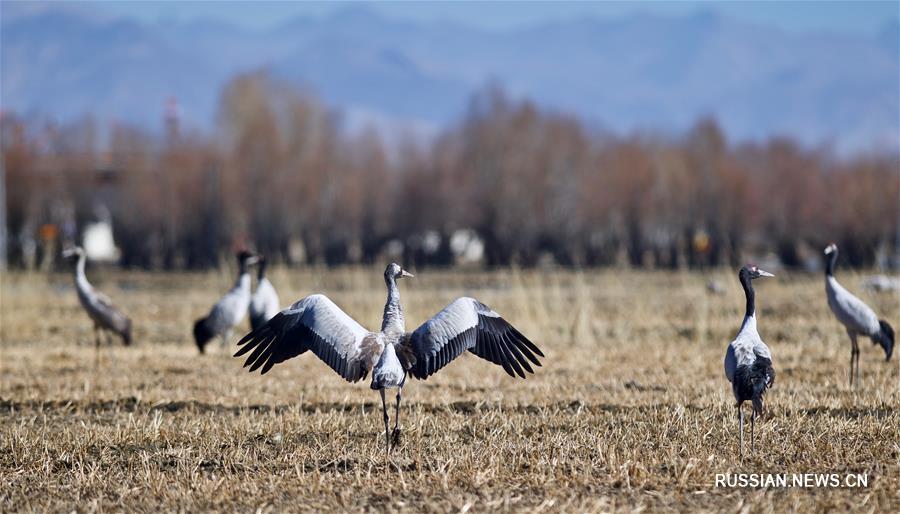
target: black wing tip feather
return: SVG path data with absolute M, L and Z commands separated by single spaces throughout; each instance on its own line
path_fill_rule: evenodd
M 263 326 L 253 330 L 240 339 L 236 345 L 240 347 L 233 355 L 233 357 L 239 357 L 245 354 L 258 345 L 260 337 L 264 332 L 268 332 L 266 324 Z
M 478 324 L 479 334 L 478 343 L 473 349 L 473 353 L 502 366 L 507 373 L 513 377 L 527 378 L 526 372 L 534 375 L 534 369 L 529 365 L 528 361 L 537 366 L 543 366 L 535 354 L 543 358 L 544 355 L 536 345 L 529 340 L 503 318 L 478 313 Z
M 516 344 L 510 342 L 506 345 L 518 362 L 521 367 L 530 374 L 534 374 L 534 372 L 527 360 L 520 351 Z M 509 338 L 501 334 L 500 338 L 509 341 Z M 525 375 L 519 375 L 523 378 L 525 378 Z
M 284 358 L 279 359 L 284 351 L 280 346 L 285 333 L 285 316 L 279 313 L 262 325 L 245 335 L 237 344 L 240 348 L 232 356 L 240 357 L 252 351 L 241 367 L 249 367 L 248 372 L 254 372 L 262 366 L 261 375 L 267 373 L 275 364 L 284 360 Z
M 245 336 L 237 343 L 238 349 L 233 355 L 234 358 L 239 357 L 245 354 L 257 345 L 253 344 L 246 344 L 250 342 L 250 337 L 255 335 L 255 330 Z
M 513 335 L 533 353 L 535 353 L 541 357 L 545 357 L 542 351 L 537 346 L 514 327 L 510 324 L 509 327 Z M 539 366 L 542 364 L 535 359 L 533 362 Z
M 517 360 L 509 348 L 497 334 L 491 333 L 486 334 L 490 341 L 489 344 L 492 344 L 499 349 L 502 355 L 501 362 L 505 370 L 511 377 L 516 378 L 516 373 L 524 379 L 525 376 L 518 364 Z

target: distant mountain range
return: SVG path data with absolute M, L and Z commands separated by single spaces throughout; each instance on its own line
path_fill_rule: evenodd
M 351 122 L 397 123 L 432 131 L 462 117 L 471 92 L 494 81 L 516 96 L 531 98 L 543 107 L 575 114 L 590 124 L 625 133 L 636 129 L 660 132 L 682 131 L 704 115 L 716 115 L 732 140 L 791 134 L 806 144 L 835 143 L 840 151 L 900 150 L 900 27 L 894 22 L 872 39 L 832 33 L 793 33 L 741 22 L 705 11 L 689 17 L 635 16 L 618 20 L 584 19 L 547 23 L 520 29 L 491 31 L 450 23 L 400 21 L 382 16 L 363 6 L 353 5 L 321 19 L 299 18 L 259 33 L 216 22 L 149 24 L 91 16 L 52 6 L 33 13 L 15 13 L 6 4 L 0 26 L 3 109 L 70 119 L 90 112 L 99 119 L 125 121 L 159 129 L 167 97 L 176 97 L 186 122 L 205 130 L 213 126 L 221 87 L 236 73 L 264 68 L 279 76 L 312 88 L 331 105 L 344 111 Z

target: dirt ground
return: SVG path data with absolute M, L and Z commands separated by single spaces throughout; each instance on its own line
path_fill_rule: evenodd
M 408 380 L 401 412 L 402 440 L 386 463 L 379 396 L 367 383 L 348 384 L 310 353 L 279 365 L 265 376 L 245 372 L 232 347 L 209 346 L 210 354 L 200 357 L 191 339 L 191 324 L 232 284 L 231 274 L 144 274 L 89 268 L 88 277 L 134 318 L 136 345 L 126 348 L 117 343 L 95 353 L 90 322 L 79 307 L 70 275 L 4 274 L 0 302 L 0 511 L 439 511 L 733 511 L 900 512 L 900 358 L 886 363 L 881 348 L 861 340 L 861 383 L 856 391 L 848 388 L 849 340 L 826 306 L 822 276 L 786 272 L 756 283 L 759 331 L 772 350 L 777 379 L 769 395 L 766 419 L 757 425 L 757 451 L 740 462 L 734 402 L 722 366 L 726 346 L 739 329 L 745 303 L 735 272 L 528 271 L 462 272 L 418 270 L 417 277 L 400 285 L 409 330 L 459 296 L 472 295 L 492 307 L 541 347 L 547 358 L 528 380 L 509 378 L 501 368 L 466 354 L 426 381 Z M 379 328 L 385 293 L 380 269 L 277 269 L 270 275 L 285 305 L 313 292 L 323 292 L 368 328 Z M 865 473 L 868 487 L 716 487 L 717 473 Z M 860 285 L 863 274 L 840 272 L 837 278 L 900 330 L 900 297 L 895 293 L 866 293 Z M 711 278 L 725 287 L 723 296 L 706 291 Z

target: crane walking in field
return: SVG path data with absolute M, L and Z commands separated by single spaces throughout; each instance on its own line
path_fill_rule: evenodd
M 761 277 L 772 277 L 772 274 L 759 269 L 755 266 L 745 266 L 739 272 L 738 276 L 745 293 L 746 309 L 742 325 L 735 339 L 729 344 L 724 361 L 725 374 L 731 383 L 736 403 L 740 425 L 740 454 L 743 459 L 744 440 L 743 436 L 744 416 L 742 406 L 745 401 L 752 401 L 751 427 L 751 451 L 755 451 L 755 417 L 763 413 L 763 397 L 766 391 L 774 382 L 775 373 L 772 367 L 772 357 L 768 347 L 759 336 L 755 312 L 755 293 L 751 281 Z
M 833 242 L 824 251 L 826 260 L 825 277 L 826 294 L 829 306 L 835 316 L 845 327 L 851 342 L 850 377 L 850 385 L 859 384 L 859 349 L 856 336 L 861 335 L 871 338 L 873 344 L 881 344 L 886 356 L 886 361 L 890 360 L 894 344 L 894 332 L 891 326 L 885 321 L 879 319 L 872 309 L 861 300 L 849 292 L 837 282 L 833 274 L 838 255 L 838 248 Z
M 384 279 L 388 289 L 381 330 L 377 333 L 366 330 L 324 295 L 315 294 L 298 301 L 246 336 L 238 343 L 241 347 L 234 357 L 250 353 L 244 364 L 251 372 L 261 368 L 261 373 L 266 373 L 272 366 L 310 350 L 348 382 L 357 382 L 372 373 L 371 388 L 379 391 L 382 401 L 387 455 L 390 451 L 389 417 L 385 394 L 386 388 L 397 388 L 393 440 L 399 440 L 399 412 L 402 388 L 408 372 L 418 379 L 426 379 L 467 350 L 482 358 L 499 365 L 511 376 L 526 377 L 525 372 L 534 373 L 528 361 L 540 367 L 538 357 L 544 354 L 529 340 L 491 309 L 473 298 L 460 297 L 410 334 L 406 330 L 397 281 L 412 275 L 393 262 L 385 270 Z
M 212 308 L 207 316 L 196 321 L 193 330 L 195 341 L 200 353 L 204 353 L 206 344 L 212 339 L 217 336 L 221 338 L 222 346 L 225 347 L 232 334 L 233 328 L 239 324 L 247 315 L 251 297 L 251 280 L 248 267 L 257 262 L 257 257 L 246 251 L 242 251 L 237 254 L 239 269 L 239 275 L 236 283 Z
M 85 271 L 86 254 L 81 247 L 75 246 L 64 250 L 62 254 L 64 258 L 77 257 L 74 273 L 75 284 L 79 300 L 83 308 L 94 323 L 95 347 L 99 350 L 101 335 L 113 333 L 119 336 L 125 345 L 131 345 L 131 320 L 113 305 L 110 299 L 91 285 L 86 278 Z
M 269 280 L 265 276 L 266 272 L 267 262 L 264 256 L 258 256 L 258 280 L 256 289 L 253 294 L 250 302 L 249 309 L 251 327 L 254 331 L 277 314 L 280 310 L 280 303 L 279 298 L 275 289 Z

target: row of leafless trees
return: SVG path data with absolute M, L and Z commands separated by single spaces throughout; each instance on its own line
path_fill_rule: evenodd
M 65 126 L 41 125 L 8 113 L 2 119 L 2 143 L 6 170 L 10 262 L 19 264 L 29 237 L 75 238 L 101 205 L 109 209 L 123 265 L 168 269 L 213 267 L 236 246 L 254 247 L 276 261 L 339 264 L 397 258 L 414 265 L 453 264 L 458 256 L 451 247 L 451 236 L 459 230 L 473 230 L 483 244 L 483 262 L 488 265 L 556 263 L 577 266 L 621 264 L 670 267 L 732 264 L 769 254 L 788 266 L 803 266 L 818 259 L 819 249 L 829 241 L 837 241 L 850 264 L 871 266 L 879 255 L 894 255 L 900 235 L 900 176 L 897 155 L 837 158 L 826 149 L 806 149 L 786 138 L 746 144 L 730 143 L 713 120 L 703 120 L 680 138 L 639 135 L 620 137 L 592 132 L 573 116 L 541 111 L 527 101 L 512 101 L 494 87 L 475 95 L 462 121 L 429 143 L 401 142 L 388 147 L 375 129 L 350 136 L 340 129 L 340 118 L 312 96 L 260 73 L 237 77 L 222 91 L 218 134 L 185 133 L 171 117 L 162 138 L 129 126 L 113 126 L 105 142 L 99 141 L 97 125 L 89 120 Z M 48 223 L 59 227 L 59 233 L 45 230 Z

